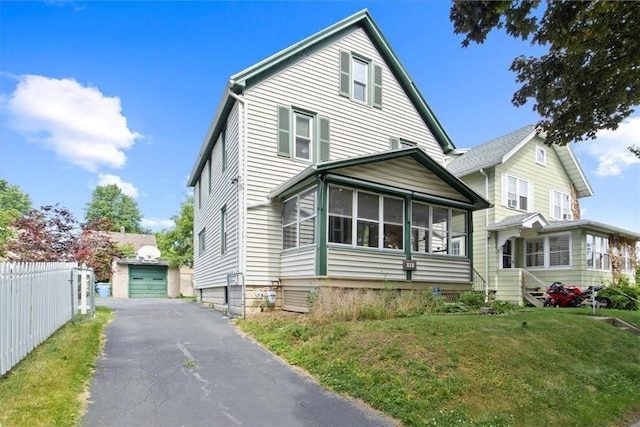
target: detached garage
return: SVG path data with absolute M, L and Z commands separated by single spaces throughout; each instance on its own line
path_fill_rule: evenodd
M 162 298 L 168 296 L 168 269 L 166 265 L 141 265 L 129 264 L 129 298 Z

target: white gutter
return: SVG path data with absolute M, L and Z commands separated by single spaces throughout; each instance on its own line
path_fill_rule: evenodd
M 244 97 L 235 93 L 229 89 L 228 94 L 242 104 L 242 116 L 243 124 L 242 137 L 239 142 L 242 147 L 237 151 L 243 155 L 238 157 L 239 162 L 238 169 L 242 171 L 238 181 L 238 190 L 242 189 L 242 208 L 238 204 L 238 225 L 241 229 L 237 233 L 236 237 L 238 241 L 237 267 L 240 269 L 239 273 L 243 274 L 243 281 L 246 285 L 246 279 L 244 275 L 246 271 L 246 264 L 247 242 L 245 235 L 247 227 L 247 213 L 245 209 L 247 205 L 247 165 L 248 143 L 247 133 L 248 129 L 247 120 L 248 116 L 247 111 L 249 106 Z
M 485 275 L 486 275 L 484 288 L 485 294 L 485 302 L 488 302 L 489 292 L 489 233 L 488 229 L 489 221 L 489 211 L 488 207 L 485 211 L 485 225 L 484 229 L 485 253 Z M 482 167 L 479 171 L 485 178 L 485 199 L 489 202 L 489 178 Z

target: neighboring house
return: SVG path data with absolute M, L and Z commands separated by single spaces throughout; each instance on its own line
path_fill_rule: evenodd
M 366 9 L 230 77 L 187 184 L 194 188 L 194 285 L 201 300 L 227 309 L 236 295 L 227 295 L 227 284 L 246 283 L 246 311 L 258 310 L 264 290 L 277 292 L 276 307 L 294 311 L 308 311 L 308 293 L 318 287 L 422 289 L 438 288 L 454 292 L 471 289 L 473 275 L 468 247 L 471 243 L 471 211 L 487 207 L 489 203 L 442 167 L 445 156 L 454 146 Z
M 157 247 L 155 235 L 128 233 L 122 232 L 110 232 L 106 233 L 115 244 L 122 245 L 130 245 L 136 253 L 135 257 L 131 258 L 115 259 L 112 263 L 111 293 L 113 297 L 128 298 L 149 298 L 178 297 L 182 295 L 193 295 L 193 288 L 191 282 L 190 269 L 169 268 L 167 261 L 160 258 L 161 254 Z
M 579 199 L 593 195 L 592 188 L 569 146 L 545 145 L 544 135 L 538 132 L 534 126 L 529 126 L 471 149 L 452 152 L 446 168 L 493 204 L 492 208 L 474 214 L 473 251 L 474 268 L 485 280 L 485 290 L 496 293 L 496 298 L 520 304 L 529 296 L 522 290 L 537 288 L 543 290 L 554 281 L 585 287 L 592 285 L 611 282 L 619 274 L 626 275 L 635 284 L 635 248 L 640 234 L 590 220 L 581 219 Z

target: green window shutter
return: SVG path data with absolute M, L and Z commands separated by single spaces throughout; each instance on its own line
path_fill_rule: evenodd
M 373 71 L 372 100 L 372 105 L 377 108 L 382 108 L 382 67 L 376 64 L 372 64 Z
M 291 157 L 291 119 L 290 108 L 282 106 L 278 106 L 278 131 L 277 154 L 280 156 Z
M 318 117 L 319 129 L 319 135 L 318 142 L 319 140 L 318 161 L 321 162 L 328 161 L 330 158 L 330 123 L 328 118 Z
M 222 131 L 221 136 L 221 169 L 223 173 L 226 169 L 226 129 Z
M 400 139 L 397 137 L 390 137 L 389 141 L 390 149 L 391 150 L 396 150 L 400 148 L 401 147 L 400 143 Z
M 340 51 L 340 56 L 339 61 L 340 65 L 339 82 L 339 93 L 341 96 L 350 97 L 351 75 L 350 77 L 351 59 L 351 54 L 346 51 Z

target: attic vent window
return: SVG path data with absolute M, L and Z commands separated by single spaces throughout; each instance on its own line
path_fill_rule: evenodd
M 546 166 L 546 149 L 540 146 L 536 146 L 536 163 L 543 166 Z

